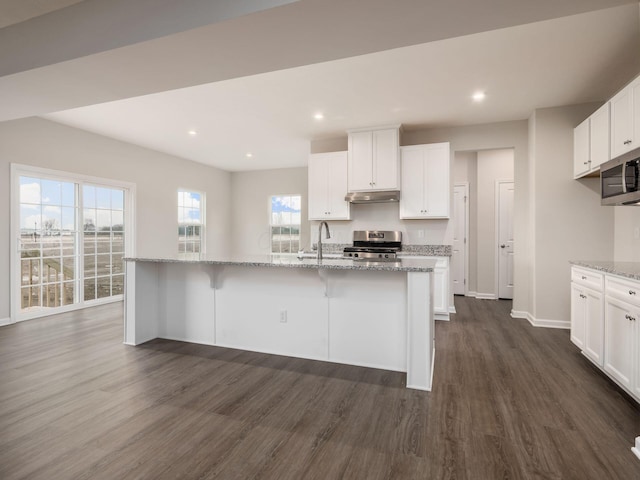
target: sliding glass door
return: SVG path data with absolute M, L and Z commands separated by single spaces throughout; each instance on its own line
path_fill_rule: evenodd
M 85 179 L 44 174 L 37 169 L 16 167 L 16 172 L 12 175 L 15 189 L 13 215 L 20 219 L 11 223 L 17 229 L 17 254 L 14 258 L 13 290 L 18 294 L 12 297 L 18 308 L 11 309 L 18 320 L 121 299 L 124 292 L 124 258 L 130 221 L 127 207 L 129 188 L 105 184 Z

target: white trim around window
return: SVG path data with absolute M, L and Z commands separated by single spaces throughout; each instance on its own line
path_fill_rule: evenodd
M 21 313 L 20 305 L 21 291 L 21 282 L 19 265 L 20 257 L 19 247 L 20 225 L 20 191 L 19 178 L 23 176 L 43 178 L 65 182 L 72 182 L 79 185 L 76 207 L 80 213 L 83 207 L 81 189 L 84 184 L 88 184 L 124 190 L 124 227 L 125 231 L 124 246 L 124 255 L 130 257 L 135 256 L 135 209 L 136 187 L 134 183 L 79 174 L 20 164 L 12 163 L 10 167 L 11 184 L 10 225 L 11 236 L 10 241 L 11 252 L 10 257 L 10 301 L 11 323 L 80 309 L 123 300 L 123 294 L 94 300 L 86 303 L 77 290 L 79 302 L 54 308 Z M 78 256 L 83 257 L 83 242 L 78 240 Z M 76 216 L 77 228 L 80 232 L 81 227 L 78 223 L 80 216 L 79 212 Z M 74 280 L 79 282 L 83 275 Z

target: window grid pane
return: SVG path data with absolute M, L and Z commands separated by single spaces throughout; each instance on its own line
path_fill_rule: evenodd
M 178 235 L 178 253 L 187 256 L 198 254 L 202 251 L 202 246 L 204 230 L 204 217 L 203 213 L 204 201 L 204 195 L 198 192 L 183 190 L 177 191 Z
M 301 198 L 301 195 L 275 195 L 271 197 L 271 209 L 270 213 L 271 231 L 271 252 L 278 254 L 287 254 L 296 253 L 300 247 Z

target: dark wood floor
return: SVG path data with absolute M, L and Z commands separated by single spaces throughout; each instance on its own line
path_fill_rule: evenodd
M 162 479 L 166 478 L 273 479 L 530 479 L 640 479 L 640 461 L 629 451 L 635 436 L 640 434 L 640 409 L 585 360 L 571 344 L 567 331 L 535 328 L 509 317 L 510 302 L 456 298 L 457 313 L 450 322 L 437 322 L 436 369 L 432 393 L 404 389 L 404 374 L 159 340 L 136 348 L 122 345 L 121 303 L 0 328 L 0 479 Z

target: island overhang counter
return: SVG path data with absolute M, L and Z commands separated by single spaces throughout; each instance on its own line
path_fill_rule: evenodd
M 368 262 L 331 258 L 321 260 L 279 255 L 220 259 L 126 258 L 125 315 L 124 342 L 130 345 L 138 345 L 156 338 L 167 339 L 406 372 L 408 388 L 431 390 L 434 350 L 433 274 L 435 259 L 405 258 L 396 262 Z

